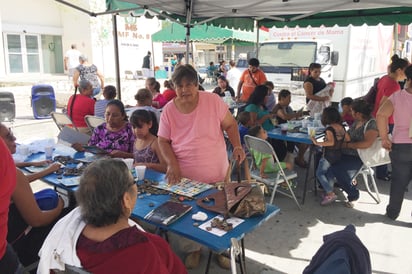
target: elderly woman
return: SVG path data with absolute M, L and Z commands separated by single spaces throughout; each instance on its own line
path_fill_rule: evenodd
M 357 99 L 352 104 L 352 113 L 355 121 L 354 122 L 347 132 L 345 137 L 345 141 L 342 145 L 342 156 L 339 161 L 332 165 L 331 169 L 336 178 L 339 185 L 348 195 L 347 197 L 348 201 L 347 206 L 352 207 L 353 206 L 352 202 L 358 200 L 359 196 L 359 190 L 352 183 L 353 177 L 362 166 L 362 162 L 357 152 L 357 149 L 364 149 L 370 147 L 374 142 L 378 136 L 378 132 L 375 119 L 373 119 L 371 115 L 372 111 L 372 106 L 362 99 Z
M 198 90 L 199 83 L 196 70 L 190 65 L 182 65 L 176 68 L 172 76 L 172 80 L 176 88 L 177 96 L 173 101 L 165 106 L 162 113 L 158 135 L 160 149 L 164 155 L 167 165 L 166 175 L 170 184 L 176 184 L 183 177 L 206 183 L 213 183 L 223 181 L 227 172 L 229 164 L 223 132 L 226 131 L 229 139 L 234 148 L 233 153 L 234 158 L 243 161 L 245 157 L 240 141 L 237 123 L 229 111 L 227 105 L 216 95 Z M 188 268 L 197 267 L 200 257 L 200 246 L 193 245 L 185 251 L 190 253 L 185 262 Z
M 88 62 L 88 58 L 84 55 L 80 55 L 79 58 L 79 63 L 80 63 L 75 69 L 73 77 L 73 82 L 74 86 L 78 86 L 78 80 L 82 81 L 83 80 L 87 80 L 91 82 L 92 86 L 92 95 L 95 96 L 100 93 L 101 89 L 104 88 L 104 77 L 102 73 L 98 70 L 97 66 Z
M 67 106 L 68 116 L 72 119 L 73 123 L 78 129 L 81 132 L 90 134 L 90 131 L 85 121 L 84 117 L 87 115 L 94 115 L 95 100 L 90 97 L 93 95 L 93 88 L 91 83 L 87 80 L 81 80 L 79 83 L 79 93 L 81 94 L 76 94 L 77 90 L 76 89 L 75 94 L 70 97 Z
M 147 78 L 145 83 L 146 89 L 150 90 L 150 91 L 152 94 L 152 106 L 158 109 L 161 109 L 167 102 L 166 98 L 160 93 L 160 84 L 155 78 L 151 77 Z
M 412 66 L 408 66 L 405 70 L 406 80 L 405 89 L 396 92 L 389 96 L 379 109 L 377 116 L 377 121 L 380 135 L 382 139 L 382 146 L 390 151 L 390 155 L 392 166 L 392 182 L 390 188 L 390 196 L 389 203 L 386 209 L 386 214 L 389 218 L 394 220 L 398 217 L 400 213 L 405 192 L 409 183 L 412 179 L 412 141 L 410 133 L 411 129 L 412 114 L 411 110 L 412 106 Z M 389 139 L 387 121 L 393 115 L 394 127 L 392 140 Z
M 218 81 L 217 82 L 218 86 L 213 90 L 213 93 L 215 93 L 219 95 L 220 97 L 224 97 L 226 91 L 230 92 L 231 96 L 234 97 L 235 97 L 235 93 L 232 87 L 230 86 L 228 81 L 224 75 L 218 77 Z
M 87 167 L 80 180 L 79 188 L 76 192 L 76 197 L 79 207 L 75 209 L 58 223 L 49 234 L 40 252 L 40 261 L 37 273 L 48 273 L 52 269 L 64 270 L 65 264 L 83 268 L 91 273 L 105 273 L 109 272 L 126 273 L 187 273 L 181 261 L 171 250 L 167 242 L 160 237 L 146 232 L 129 218 L 135 206 L 137 197 L 137 187 L 129 170 L 124 162 L 113 159 L 97 160 Z
M 8 229 L 7 240 L 13 247 L 23 265 L 27 266 L 38 260 L 37 254 L 44 240 L 56 221 L 66 213 L 68 213 L 62 209 L 69 206 L 69 201 L 67 197 L 57 197 L 57 193 L 54 192 L 57 203 L 54 208 L 46 210 L 39 205 L 31 188 L 29 180 L 20 169 L 16 169 L 16 184 L 9 207 L 8 219 Z M 12 155 L 16 152 L 16 139 L 8 128 L 0 123 L 0 135 Z

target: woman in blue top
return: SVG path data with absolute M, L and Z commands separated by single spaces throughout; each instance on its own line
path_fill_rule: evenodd
M 266 106 L 266 102 L 268 98 L 268 87 L 264 85 L 258 85 L 255 89 L 251 95 L 246 106 L 245 111 L 250 112 L 251 121 L 251 125 L 261 125 L 266 131 L 270 131 L 274 128 L 271 119 L 274 118 L 274 114 L 270 113 Z

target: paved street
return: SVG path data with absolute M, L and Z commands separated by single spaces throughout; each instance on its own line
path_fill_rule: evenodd
M 381 274 L 386 273 L 412 274 L 412 262 L 411 258 L 412 236 L 411 232 L 412 224 L 411 214 L 412 208 L 412 189 L 406 193 L 402 211 L 398 221 L 392 221 L 383 215 L 387 204 L 390 182 L 377 181 L 382 200 L 381 204 L 376 204 L 366 192 L 363 183 L 360 179 L 358 185 L 362 195 L 353 209 L 345 207 L 342 201 L 343 197 L 338 190 L 340 200 L 329 206 L 323 207 L 319 206 L 320 198 L 315 196 L 311 190 L 307 195 L 306 202 L 299 211 L 292 199 L 277 195 L 274 202 L 282 211 L 251 234 L 246 235 L 245 240 L 248 273 L 257 274 L 300 273 L 309 262 L 311 258 L 322 244 L 322 236 L 344 228 L 348 224 L 354 224 L 357 230 L 357 234 L 368 249 L 371 257 L 373 273 Z M 34 119 L 30 105 L 30 91 L 32 83 L 11 87 L 0 87 L 0 90 L 14 91 L 16 102 L 17 115 L 15 123 L 5 123 L 12 127 L 18 141 L 23 142 L 38 138 L 53 138 L 58 134 L 58 130 L 51 119 L 38 120 Z M 143 81 L 128 80 L 123 82 L 124 88 L 122 94 L 123 101 L 134 103 L 133 96 L 139 87 L 143 87 Z M 63 77 L 54 77 L 50 82 L 56 83 L 56 96 L 70 95 L 69 87 L 64 84 L 68 79 Z M 204 249 L 200 268 L 188 272 L 192 274 L 204 273 L 207 255 Z M 297 167 L 299 175 L 297 193 L 301 197 L 304 174 L 304 170 Z M 219 268 L 213 259 L 210 273 L 231 273 Z M 309 185 L 310 190 L 314 184 L 312 180 Z

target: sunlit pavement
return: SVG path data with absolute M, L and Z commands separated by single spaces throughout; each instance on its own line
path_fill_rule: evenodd
M 312 257 L 322 244 L 322 236 L 342 229 L 348 224 L 353 224 L 356 228 L 357 234 L 370 252 L 373 273 L 412 273 L 412 262 L 410 254 L 410 249 L 412 245 L 412 220 L 411 216 L 412 206 L 412 190 L 406 192 L 402 210 L 400 216 L 397 221 L 392 221 L 383 215 L 387 204 L 390 182 L 377 181 L 382 202 L 378 205 L 365 191 L 364 183 L 359 179 L 358 186 L 361 191 L 361 196 L 352 209 L 345 207 L 343 201 L 344 197 L 337 189 L 340 199 L 336 203 L 323 207 L 319 205 L 321 199 L 313 194 L 313 180 L 308 183 L 309 189 L 302 210 L 298 210 L 293 200 L 280 195 L 276 196 L 274 202 L 282 210 L 279 214 L 245 237 L 247 273 L 260 273 L 264 274 L 283 273 L 301 273 Z M 0 91 L 14 91 L 16 102 L 16 118 L 14 122 L 5 124 L 12 127 L 18 141 L 25 142 L 39 138 L 55 138 L 59 131 L 51 119 L 34 120 L 30 102 L 30 94 L 31 84 L 22 86 L 8 87 L 0 87 Z M 144 81 L 127 80 L 122 82 L 122 97 L 124 101 L 130 104 L 134 103 L 133 97 L 138 88 L 143 87 Z M 61 90 L 56 90 L 56 94 L 65 92 L 69 96 L 73 91 L 61 82 L 67 82 L 67 77 L 55 77 L 48 82 L 62 86 Z M 189 270 L 191 274 L 204 273 L 207 259 L 207 251 L 203 250 L 201 264 L 197 269 Z M 296 167 L 299 175 L 299 183 L 296 193 L 301 197 L 305 170 Z M 229 273 L 231 271 L 220 269 L 213 257 L 210 273 Z M 36 184 L 36 187 L 43 187 L 43 184 Z

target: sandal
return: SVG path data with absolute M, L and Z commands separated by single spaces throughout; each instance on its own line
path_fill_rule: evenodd
M 307 163 L 303 160 L 301 161 L 296 158 L 295 159 L 294 161 L 295 165 L 296 165 L 302 168 L 308 168 L 308 163 Z

